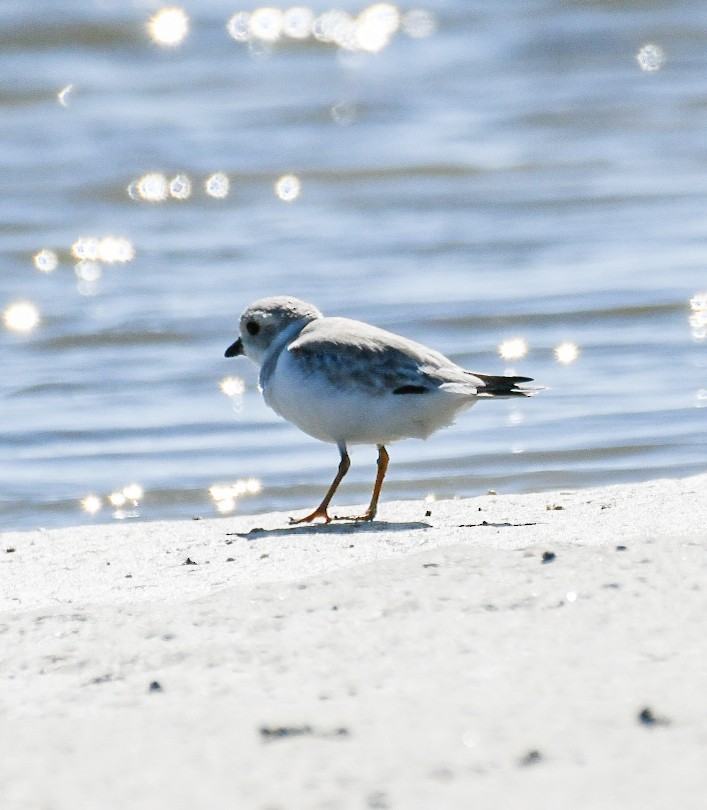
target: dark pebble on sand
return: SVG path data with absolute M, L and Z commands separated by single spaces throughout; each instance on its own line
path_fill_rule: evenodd
M 654 727 L 660 725 L 665 726 L 670 724 L 670 722 L 667 718 L 656 716 L 650 707 L 644 707 L 639 713 L 637 719 L 643 725 L 650 727 Z
M 306 725 L 304 726 L 293 726 L 289 727 L 281 726 L 264 726 L 260 728 L 260 736 L 265 740 L 269 741 L 291 737 L 310 735 L 313 734 L 312 726 Z
M 519 764 L 521 767 L 525 767 L 539 763 L 543 758 L 541 753 L 538 750 L 534 749 L 528 752 L 520 759 Z

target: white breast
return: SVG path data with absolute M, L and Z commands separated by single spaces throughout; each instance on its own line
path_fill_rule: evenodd
M 404 438 L 426 438 L 438 429 L 450 425 L 458 413 L 475 402 L 475 397 L 448 390 L 443 385 L 436 391 L 425 394 L 379 394 L 348 385 L 344 376 L 340 387 L 317 373 L 305 374 L 292 353 L 283 350 L 264 387 L 263 394 L 265 401 L 274 411 L 309 435 L 324 442 L 355 444 L 384 444 Z

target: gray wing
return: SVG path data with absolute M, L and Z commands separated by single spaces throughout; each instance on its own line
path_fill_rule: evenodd
M 309 323 L 287 349 L 306 375 L 319 375 L 335 386 L 352 388 L 375 394 L 422 395 L 438 390 L 443 383 L 456 383 L 464 386 L 466 394 L 473 395 L 476 388 L 485 386 L 481 379 L 465 371 L 441 354 L 397 335 L 364 323 L 341 318 L 323 318 Z

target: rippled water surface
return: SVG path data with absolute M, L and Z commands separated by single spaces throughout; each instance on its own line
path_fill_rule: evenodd
M 149 519 L 312 507 L 336 470 L 337 450 L 308 438 L 272 414 L 259 399 L 255 370 L 245 359 L 224 360 L 242 308 L 262 295 L 289 293 L 314 302 L 327 313 L 361 318 L 428 343 L 471 369 L 495 374 L 511 368 L 549 388 L 531 400 L 481 403 L 432 439 L 394 444 L 384 500 L 575 487 L 705 471 L 707 408 L 707 18 L 703 0 L 601 2 L 436 0 L 420 7 L 338 3 L 350 16 L 320 19 L 331 4 L 311 6 L 315 37 L 304 18 L 233 14 L 258 8 L 217 1 L 188 3 L 159 29 L 158 3 L 109 0 L 33 0 L 0 6 L 0 241 L 3 253 L 0 280 L 0 529 L 25 528 L 139 517 Z M 356 448 L 340 501 L 366 502 L 374 472 L 374 449 Z

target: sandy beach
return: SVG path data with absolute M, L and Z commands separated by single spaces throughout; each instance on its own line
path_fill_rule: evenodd
M 253 808 L 257 810 L 492 808 L 703 808 L 707 796 L 707 475 L 578 491 L 382 504 L 378 519 L 369 525 L 288 526 L 285 514 L 155 523 L 131 522 L 1 535 L 2 738 L 0 764 L 0 806 L 5 810 Z

